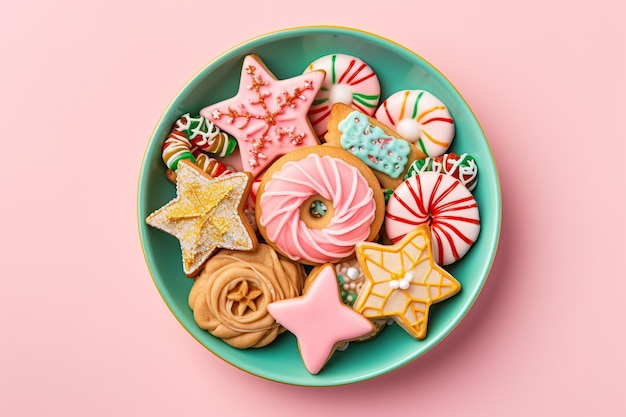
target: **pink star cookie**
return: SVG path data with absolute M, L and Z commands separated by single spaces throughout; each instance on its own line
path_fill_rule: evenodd
M 325 77 L 325 72 L 321 70 L 283 80 L 277 80 L 256 55 L 248 55 L 244 58 L 238 92 L 236 96 L 206 107 L 200 111 L 201 115 L 235 137 L 239 145 L 244 171 L 250 171 L 255 178 L 274 160 L 296 148 L 319 144 L 319 140 L 312 128 L 307 115 L 315 97 L 320 88 Z
M 304 295 L 271 303 L 267 308 L 270 313 L 282 326 L 286 328 L 296 336 L 303 361 L 305 366 L 310 373 L 317 374 L 341 342 L 353 340 L 375 331 L 372 322 L 342 303 L 333 264 L 325 264 L 320 269 L 316 276 L 306 279 L 315 279 Z

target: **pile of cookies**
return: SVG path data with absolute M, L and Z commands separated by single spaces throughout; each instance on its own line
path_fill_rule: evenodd
M 202 108 L 198 114 L 181 114 L 162 146 L 167 178 L 176 184 L 177 197 L 148 216 L 145 222 L 176 237 L 181 243 L 183 272 L 195 281 L 188 297 L 197 325 L 236 348 L 259 348 L 270 344 L 284 330 L 295 334 L 305 367 L 312 374 L 318 373 L 335 350 L 349 342 L 370 340 L 393 320 L 417 341 L 426 338 L 429 306 L 457 294 L 462 286 L 444 267 L 462 258 L 478 237 L 480 229 L 479 210 L 471 191 L 477 186 L 477 163 L 471 155 L 446 153 L 455 135 L 454 121 L 445 104 L 427 90 L 406 90 L 395 92 L 381 101 L 381 86 L 373 69 L 358 57 L 335 53 L 315 60 L 298 76 L 278 81 L 255 54 L 244 57 L 238 92 L 231 98 Z

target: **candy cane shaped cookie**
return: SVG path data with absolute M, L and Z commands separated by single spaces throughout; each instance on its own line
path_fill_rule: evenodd
M 395 190 L 388 203 L 385 218 L 385 229 L 388 237 L 395 243 L 419 226 L 425 224 L 429 224 L 432 237 L 432 246 L 434 259 L 440 265 L 447 265 L 456 261 L 466 254 L 478 237 L 480 229 L 479 213 L 477 204 L 471 193 L 459 180 L 448 175 L 429 171 L 421 173 L 406 180 Z
M 375 118 L 390 127 L 405 139 L 416 144 L 427 156 L 435 157 L 441 155 L 447 151 L 455 135 L 455 127 L 454 122 L 446 106 L 435 96 L 425 90 L 403 90 L 393 94 L 384 101 L 375 113 Z
M 314 102 L 309 111 L 308 116 L 315 131 L 321 139 L 327 131 L 327 125 L 333 103 L 341 102 L 368 115 L 374 115 L 380 99 L 380 86 L 378 78 L 372 69 L 360 59 L 346 54 L 330 54 L 317 59 L 308 66 L 304 73 L 321 69 L 327 73 L 321 88 L 315 98 Z

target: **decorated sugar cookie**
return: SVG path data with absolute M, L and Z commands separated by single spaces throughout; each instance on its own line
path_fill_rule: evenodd
M 449 175 L 433 172 L 423 172 L 408 179 L 395 189 L 387 204 L 385 219 L 385 230 L 387 235 L 392 242 L 397 242 L 416 227 L 424 224 L 430 227 L 433 241 L 433 252 L 436 262 L 440 265 L 447 265 L 456 261 L 465 255 L 478 237 L 480 230 L 480 220 L 478 206 L 476 201 L 469 190 L 458 180 Z
M 326 145 L 321 145 L 297 150 L 277 160 L 264 175 L 258 193 L 256 209 L 257 224 L 264 239 L 280 253 L 295 261 L 313 265 L 335 262 L 351 257 L 356 243 L 375 239 L 381 227 L 384 215 L 384 197 L 376 178 L 361 161 L 344 150 Z
M 432 171 L 449 175 L 457 179 L 472 192 L 476 186 L 477 182 L 478 168 L 474 158 L 466 153 L 459 155 L 452 153 L 447 153 L 437 157 L 428 157 L 423 160 L 416 160 L 410 166 L 405 178 L 419 174 L 423 172 Z
M 425 90 L 403 90 L 393 94 L 380 105 L 375 114 L 375 118 L 388 126 L 408 141 L 415 143 L 426 156 L 434 157 L 441 155 L 447 151 L 455 135 L 455 125 L 447 107 L 435 96 Z
M 188 159 L 194 162 L 198 152 L 202 152 L 220 157 L 228 156 L 232 153 L 237 144 L 235 139 L 223 132 L 212 123 L 208 121 L 202 116 L 193 116 L 187 112 L 176 121 L 162 148 L 162 156 L 164 161 L 169 168 L 175 171 L 178 163 L 182 159 Z
M 325 137 L 328 145 L 340 147 L 355 155 L 364 163 L 371 168 L 378 179 L 382 187 L 386 189 L 394 189 L 402 182 L 403 178 L 412 162 L 426 157 L 417 147 L 400 137 L 392 130 L 375 119 L 349 107 L 342 103 L 336 103 L 332 108 L 328 128 L 328 132 Z
M 268 167 L 275 159 L 295 149 L 318 144 L 319 141 L 310 124 L 307 115 L 314 98 L 320 88 L 325 75 L 323 71 L 316 71 L 284 80 L 277 80 L 262 63 L 259 57 L 252 55 L 244 57 L 238 94 L 231 98 L 206 107 L 199 112 L 221 129 L 233 135 L 238 143 L 244 171 L 251 172 L 255 178 Z
M 307 277 L 313 281 L 307 292 L 299 297 L 274 302 L 268 305 L 268 311 L 278 322 L 296 336 L 301 355 L 306 369 L 313 374 L 319 373 L 330 357 L 340 344 L 366 336 L 375 330 L 372 322 L 342 303 L 338 289 L 334 266 L 330 264 L 326 264 L 317 271 L 316 275 Z
M 357 245 L 357 256 L 366 276 L 366 281 L 353 308 L 367 318 L 391 318 L 413 337 L 420 340 L 426 338 L 429 310 L 431 305 L 444 300 L 458 293 L 461 287 L 458 281 L 435 262 L 432 255 L 429 229 L 425 225 L 414 229 L 395 245 L 387 246 L 371 243 L 364 243 Z
M 368 115 L 374 115 L 380 99 L 380 86 L 378 78 L 372 68 L 360 59 L 346 54 L 331 54 L 319 58 L 310 64 L 305 71 L 305 74 L 311 71 L 324 70 L 326 74 L 322 87 L 317 94 L 308 114 L 310 120 L 316 132 L 321 139 L 326 132 L 331 110 L 333 104 L 339 102 L 343 103 Z
M 183 270 L 187 276 L 195 276 L 206 261 L 217 248 L 223 248 L 241 250 L 254 250 L 257 245 L 256 236 L 242 212 L 243 204 L 250 188 L 251 178 L 249 173 L 234 173 L 213 179 L 188 160 L 181 160 L 178 165 L 176 181 L 177 197 L 147 217 L 146 223 L 178 238 L 182 250 Z

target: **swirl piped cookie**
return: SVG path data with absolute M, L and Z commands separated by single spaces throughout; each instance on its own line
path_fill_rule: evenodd
M 355 246 L 358 242 L 374 240 L 378 235 L 384 215 L 384 198 L 376 177 L 360 160 L 344 150 L 324 145 L 295 150 L 276 161 L 264 175 L 257 194 L 256 218 L 260 233 L 271 246 L 290 259 L 310 265 L 317 265 L 330 262 L 337 262 L 353 255 Z

